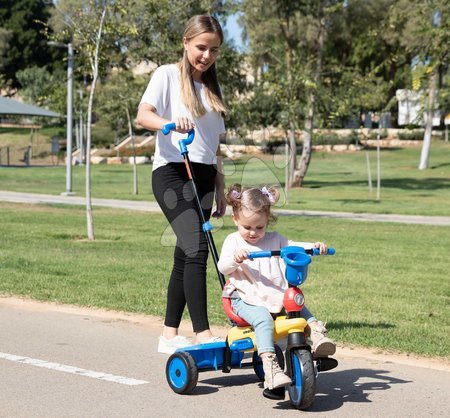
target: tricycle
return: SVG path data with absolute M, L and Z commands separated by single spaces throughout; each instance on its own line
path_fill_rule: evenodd
M 280 367 L 285 369 L 292 382 L 289 386 L 273 389 L 264 388 L 263 395 L 268 398 L 276 400 L 283 400 L 287 389 L 292 405 L 298 409 L 307 409 L 313 404 L 316 391 L 316 378 L 319 372 L 324 372 L 337 367 L 338 363 L 336 359 L 329 357 L 314 358 L 307 336 L 307 324 L 305 319 L 301 318 L 301 311 L 305 303 L 305 297 L 299 286 L 305 282 L 312 256 L 320 255 L 319 249 L 307 249 L 296 246 L 287 246 L 280 250 L 251 252 L 249 258 L 278 256 L 284 260 L 286 267 L 285 276 L 289 284 L 285 292 L 283 303 L 285 312 L 274 319 L 274 336 L 276 353 Z M 225 341 L 194 345 L 178 349 L 169 358 L 166 365 L 166 378 L 171 389 L 178 394 L 191 394 L 197 385 L 199 372 L 215 370 L 228 373 L 234 368 L 252 368 L 259 379 L 264 381 L 264 373 L 261 359 L 257 351 L 255 332 L 248 324 L 233 311 L 229 297 L 222 297 L 222 304 L 232 326 L 229 330 Z M 218 256 L 211 233 L 212 226 L 204 217 L 196 187 L 187 147 L 193 140 L 195 134 L 193 130 L 188 133 L 188 138 L 179 140 L 179 145 L 198 206 L 204 230 L 222 289 L 226 284 L 224 276 L 218 269 Z M 164 125 L 162 132 L 167 134 L 176 128 L 175 123 Z M 284 340 L 286 347 L 283 352 L 278 343 Z M 329 256 L 335 253 L 334 248 L 328 248 Z

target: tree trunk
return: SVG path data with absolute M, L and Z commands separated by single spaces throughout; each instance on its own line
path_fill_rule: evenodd
M 290 128 L 287 132 L 288 136 L 289 152 L 289 187 L 293 187 L 294 181 L 295 168 L 297 167 L 297 146 L 296 141 L 295 128 L 294 124 L 292 121 L 289 122 Z
M 424 135 L 419 166 L 418 168 L 421 170 L 427 169 L 429 165 L 429 156 L 431 144 L 432 129 L 433 125 L 434 107 L 437 91 L 436 87 L 437 83 L 437 71 L 433 70 L 430 78 L 426 114 L 426 122 Z
M 296 130 L 295 115 L 289 110 L 288 120 L 287 141 L 289 155 L 287 159 L 289 162 L 287 170 L 286 181 L 288 181 L 287 188 L 292 186 L 294 179 L 294 173 L 297 166 L 296 143 Z M 285 20 L 281 25 L 281 31 L 284 37 L 285 70 L 285 74 L 288 86 L 292 84 L 293 71 L 292 68 L 292 49 L 290 45 L 290 21 L 289 16 L 285 16 Z M 288 101 L 292 101 L 295 99 L 291 97 Z M 289 90 L 292 97 L 291 90 Z
M 128 125 L 128 130 L 130 138 L 131 138 L 133 154 L 133 194 L 137 195 L 138 193 L 138 177 L 137 173 L 136 154 L 136 150 L 135 141 L 132 128 L 132 123 L 130 113 L 128 108 L 126 106 L 126 110 Z
M 302 153 L 300 159 L 300 163 L 298 168 L 295 172 L 294 180 L 292 184 L 293 187 L 300 187 L 303 185 L 303 181 L 308 169 L 311 158 L 312 150 L 312 136 L 313 128 L 314 108 L 310 101 L 315 101 L 314 93 L 310 93 L 308 114 L 306 119 L 304 128 L 302 141 L 303 141 Z
M 95 240 L 92 208 L 91 193 L 91 137 L 92 113 L 93 101 L 97 79 L 97 74 L 94 74 L 94 77 L 92 81 L 88 104 L 87 127 L 86 149 L 85 182 L 86 204 L 87 232 L 88 240 Z
M 377 185 L 376 200 L 380 202 L 381 194 L 381 160 L 380 149 L 381 129 L 381 122 L 380 120 L 377 135 Z
M 86 205 L 87 227 L 88 240 L 95 240 L 93 217 L 91 194 L 91 166 L 90 162 L 91 158 L 91 142 L 92 120 L 92 111 L 96 85 L 98 77 L 98 57 L 104 19 L 106 12 L 106 6 L 105 6 L 102 13 L 99 25 L 93 59 L 92 58 L 91 65 L 93 78 L 92 81 L 88 107 L 87 124 L 86 155 Z
M 289 111 L 289 118 L 288 122 L 289 128 L 287 132 L 288 140 L 289 160 L 288 187 L 293 187 L 295 169 L 297 166 L 297 161 L 296 130 L 296 125 L 294 121 L 294 115 Z M 286 77 L 290 86 L 292 77 L 292 69 L 291 52 L 287 38 L 286 37 L 285 44 L 285 49 L 286 71 Z
M 289 202 L 289 183 L 290 185 L 289 176 L 290 174 L 289 165 L 290 154 L 289 149 L 289 142 L 287 132 L 286 133 L 285 156 L 285 186 L 284 184 L 285 192 L 285 203 L 288 204 Z
M 308 170 L 312 152 L 312 138 L 314 126 L 314 120 L 315 108 L 317 89 L 320 82 L 322 67 L 322 55 L 324 40 L 325 19 L 323 16 L 319 18 L 318 27 L 318 33 L 316 51 L 316 66 L 314 76 L 315 88 L 310 91 L 308 99 L 308 108 L 303 131 L 303 148 L 298 169 L 295 173 L 294 180 L 292 184 L 293 187 L 302 187 L 304 179 Z

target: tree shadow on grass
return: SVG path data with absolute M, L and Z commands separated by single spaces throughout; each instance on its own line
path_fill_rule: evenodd
M 351 321 L 327 321 L 327 328 L 335 330 L 354 329 L 370 328 L 371 329 L 390 329 L 395 328 L 395 325 L 389 323 L 383 322 L 379 322 L 371 323 L 367 322 Z
M 444 163 L 436 165 L 430 167 L 430 169 L 436 169 L 448 166 L 450 166 L 450 163 Z
M 450 178 L 440 177 L 436 177 L 434 178 L 427 178 L 423 179 L 411 178 L 381 178 L 381 188 L 388 188 L 404 190 L 437 190 L 450 188 Z M 347 181 L 309 181 L 305 187 L 308 188 L 317 188 L 343 186 L 352 186 L 367 187 L 367 180 L 349 180 Z

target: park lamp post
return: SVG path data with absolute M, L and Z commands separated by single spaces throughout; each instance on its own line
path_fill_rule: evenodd
M 50 41 L 47 45 L 65 48 L 67 48 L 68 52 L 67 81 L 67 104 L 66 119 L 67 129 L 66 138 L 67 136 L 66 149 L 67 156 L 66 159 L 66 191 L 61 193 L 61 195 L 72 195 L 76 194 L 72 190 L 72 150 L 73 128 L 73 118 L 72 114 L 73 110 L 73 64 L 74 60 L 73 53 L 73 46 L 71 42 L 67 44 L 60 42 Z

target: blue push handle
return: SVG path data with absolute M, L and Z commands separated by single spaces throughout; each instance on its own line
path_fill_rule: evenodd
M 322 254 L 325 255 L 334 255 L 336 251 L 335 250 L 334 248 L 328 248 L 326 254 Z M 320 249 L 316 248 L 313 249 L 313 254 L 314 256 L 321 255 L 320 253 Z
M 255 252 L 250 252 L 248 256 L 249 259 L 259 258 L 270 257 L 272 256 L 272 251 L 253 251 Z
M 162 127 L 161 132 L 165 135 L 167 135 L 171 130 L 175 130 L 176 128 L 176 123 L 168 123 Z
M 181 154 L 185 154 L 189 151 L 187 151 L 187 146 L 191 144 L 193 142 L 195 134 L 195 130 L 193 129 L 188 132 L 188 134 L 187 138 L 183 139 L 181 139 L 178 141 L 180 149 Z M 165 135 L 167 135 L 171 131 L 176 129 L 176 123 L 171 122 L 167 124 L 162 127 L 161 132 Z

